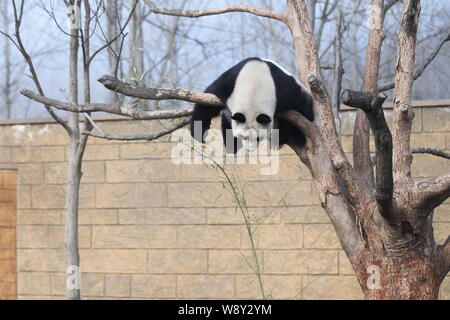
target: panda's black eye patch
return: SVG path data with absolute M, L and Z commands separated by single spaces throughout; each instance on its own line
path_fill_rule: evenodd
M 257 122 L 263 124 L 267 124 L 271 122 L 272 121 L 271 117 L 267 116 L 269 115 L 263 114 L 259 114 L 256 119 Z
M 236 121 L 241 123 L 245 123 L 246 119 L 244 115 L 245 114 L 240 113 L 236 113 L 232 115 L 231 118 L 232 119 Z

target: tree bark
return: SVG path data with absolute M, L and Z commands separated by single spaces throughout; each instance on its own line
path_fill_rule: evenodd
M 294 123 L 307 137 L 306 150 L 295 150 L 312 173 L 321 203 L 331 220 L 343 247 L 355 271 L 366 299 L 436 299 L 442 279 L 449 271 L 450 245 L 437 246 L 433 237 L 432 220 L 432 210 L 450 196 L 450 175 L 415 184 L 410 175 L 411 153 L 409 142 L 412 117 L 411 104 L 415 42 L 420 6 L 418 0 L 405 0 L 399 40 L 396 88 L 394 131 L 394 147 L 391 134 L 386 123 L 381 105 L 385 98 L 376 94 L 379 58 L 383 36 L 381 32 L 384 17 L 383 0 L 372 0 L 373 19 L 366 62 L 365 80 L 362 93 L 345 92 L 344 100 L 352 101 L 351 106 L 361 109 L 362 121 L 354 134 L 362 134 L 364 139 L 368 137 L 369 119 L 376 141 L 377 163 L 376 187 L 368 179 L 372 174 L 368 141 L 357 142 L 354 149 L 359 151 L 360 168 L 354 171 L 341 151 L 331 111 L 332 107 L 325 88 L 319 78 L 317 53 L 307 17 L 305 0 L 291 0 L 290 8 L 295 11 L 303 35 L 311 90 L 315 102 L 317 125 L 310 123 L 300 115 L 288 114 L 288 120 Z M 362 124 L 367 124 L 367 128 L 361 128 Z
M 116 6 L 116 0 L 107 0 L 105 6 L 106 4 L 107 29 L 107 42 L 111 41 L 116 36 L 118 32 L 119 10 Z M 116 67 L 118 67 L 119 51 L 119 41 L 113 41 L 110 46 L 108 51 L 108 58 L 109 74 L 114 75 L 117 73 Z M 109 102 L 112 103 L 117 102 L 119 97 L 117 93 L 113 91 L 109 91 Z
M 11 114 L 12 105 L 11 92 L 10 88 L 11 86 L 11 72 L 10 49 L 10 44 L 7 38 L 5 36 L 4 43 L 3 51 L 4 59 L 4 76 L 3 91 L 6 119 L 11 119 Z M 8 33 L 9 27 L 9 20 L 8 1 L 4 1 L 3 6 L 3 28 L 5 33 Z
M 371 15 L 369 25 L 368 45 L 367 47 L 362 91 L 373 94 L 377 94 L 377 88 L 381 49 L 384 38 L 382 27 L 383 28 L 385 14 L 384 5 L 384 0 L 372 0 L 371 5 Z M 358 109 L 355 121 L 353 136 L 353 162 L 355 169 L 369 185 L 374 186 L 374 179 L 371 161 L 370 148 L 370 127 L 366 114 L 362 111 Z
M 78 244 L 78 209 L 79 193 L 81 174 L 81 161 L 79 161 L 77 155 L 80 142 L 79 123 L 79 113 L 70 113 L 68 123 L 70 128 L 69 137 L 69 157 L 67 179 L 66 202 L 65 246 L 67 274 L 66 300 L 80 300 L 80 258 Z M 69 82 L 69 98 L 71 103 L 78 104 L 78 69 L 79 32 L 77 28 L 72 28 L 70 35 L 69 61 L 70 65 Z M 81 0 L 78 0 L 76 4 L 79 11 L 81 6 Z

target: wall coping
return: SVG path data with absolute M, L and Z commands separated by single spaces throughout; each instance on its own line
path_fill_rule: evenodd
M 48 117 L 49 118 L 40 118 L 20 119 L 16 119 L 0 120 L 0 126 L 19 125 L 44 124 L 57 124 L 52 118 Z M 420 100 L 412 101 L 412 108 L 431 108 L 446 107 L 450 107 L 450 98 L 445 100 Z M 132 120 L 131 118 L 123 116 L 118 115 L 104 114 L 91 117 L 95 120 L 100 122 L 105 121 L 115 121 Z M 341 111 L 345 112 L 357 110 L 341 104 Z M 386 109 L 393 109 L 393 102 L 386 102 L 383 107 Z M 63 117 L 63 119 L 67 119 L 67 117 Z

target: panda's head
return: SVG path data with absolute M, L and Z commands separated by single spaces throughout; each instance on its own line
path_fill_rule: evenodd
M 233 135 L 242 141 L 244 148 L 250 151 L 256 149 L 260 141 L 270 138 L 271 131 L 274 127 L 274 118 L 276 106 L 276 94 L 274 81 L 267 63 L 261 60 L 251 60 L 242 68 L 237 77 L 233 92 L 227 102 L 227 105 L 231 113 Z
M 231 115 L 233 136 L 241 140 L 245 149 L 251 151 L 256 149 L 260 141 L 267 139 L 270 139 L 270 133 L 273 128 L 273 115 L 269 115 L 265 113 L 261 113 L 247 112 L 247 115 L 241 112 L 237 112 Z

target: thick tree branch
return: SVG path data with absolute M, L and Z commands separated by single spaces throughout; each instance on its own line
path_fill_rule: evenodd
M 383 112 L 382 105 L 386 99 L 386 95 L 377 95 L 361 92 L 345 90 L 342 96 L 342 102 L 349 106 L 360 109 L 365 113 L 369 121 L 375 139 L 376 155 L 376 199 L 381 208 L 380 212 L 384 218 L 392 219 L 393 178 L 392 167 L 392 137 Z
M 97 80 L 104 85 L 108 89 L 134 98 L 153 100 L 167 100 L 172 99 L 185 101 L 193 103 L 203 103 L 215 106 L 223 106 L 223 104 L 218 97 L 212 94 L 193 91 L 184 89 L 174 88 L 175 89 L 151 88 L 143 87 L 118 80 L 116 77 L 105 75 Z
M 415 147 L 417 148 L 412 148 L 411 153 L 416 154 L 429 154 L 447 159 L 450 159 L 450 153 L 444 151 L 429 147 Z
M 343 14 L 340 10 L 337 15 L 336 22 L 336 29 L 334 43 L 334 63 L 335 61 L 334 70 L 333 82 L 332 97 L 332 107 L 333 111 L 338 134 L 341 135 L 341 123 L 339 114 L 341 101 L 340 100 L 342 85 L 342 79 L 344 72 L 343 66 L 342 51 L 342 34 Z
M 357 179 L 353 172 L 353 169 L 344 153 L 337 134 L 335 125 L 333 112 L 331 110 L 328 95 L 325 87 L 321 81 L 311 74 L 308 80 L 315 101 L 319 106 L 319 113 L 321 116 L 321 124 L 320 131 L 322 136 L 326 138 L 326 142 L 324 142 L 327 147 L 328 152 L 333 165 L 338 171 L 355 203 L 362 201 L 362 192 L 361 187 L 357 181 Z
M 197 18 L 205 16 L 215 15 L 233 12 L 241 12 L 248 13 L 259 16 L 274 19 L 286 23 L 286 17 L 285 15 L 268 9 L 264 9 L 256 7 L 244 5 L 232 5 L 218 8 L 201 10 L 182 10 L 159 8 L 151 1 L 147 0 L 143 0 L 148 6 L 151 12 L 158 14 L 192 18 Z
M 414 74 L 413 79 L 416 80 L 421 76 L 426 69 L 431 63 L 439 53 L 441 49 L 444 45 L 446 42 L 450 41 L 450 32 L 439 44 L 422 63 L 415 71 Z M 393 89 L 395 87 L 395 83 L 394 82 L 390 82 L 382 85 L 378 88 L 378 92 L 381 92 Z
M 304 134 L 307 139 L 307 143 L 306 147 L 311 150 L 314 149 L 318 142 L 318 139 L 320 139 L 320 133 L 316 125 L 303 116 L 303 115 L 296 111 L 290 110 L 292 111 L 287 111 L 279 115 L 280 117 L 289 121 L 297 127 Z
M 296 111 L 292 110 L 283 113 L 279 115 L 280 117 L 289 121 L 294 124 L 297 128 L 301 130 L 302 132 L 307 138 L 314 139 L 319 135 L 319 132 L 317 127 L 314 123 L 310 121 L 300 113 Z
M 411 100 L 413 80 L 416 43 L 417 30 L 420 13 L 420 0 L 404 0 L 404 6 L 398 40 L 398 52 L 395 81 L 394 115 L 393 136 L 393 142 L 394 154 L 393 158 L 394 176 L 395 182 L 405 179 L 411 179 L 411 166 L 412 158 L 410 146 L 410 138 L 412 121 L 414 116 L 411 106 Z
M 119 105 L 94 103 L 92 104 L 75 104 L 67 103 L 56 100 L 39 95 L 36 94 L 29 90 L 21 90 L 21 94 L 37 102 L 52 106 L 58 109 L 67 111 L 80 113 L 89 112 L 106 112 L 114 114 L 121 115 L 141 120 L 164 119 L 178 118 L 190 115 L 192 112 L 192 107 L 188 108 L 169 110 L 146 111 L 124 107 Z
M 299 148 L 293 145 L 291 146 L 302 161 L 306 164 L 315 180 L 315 186 L 319 193 L 319 199 L 323 207 L 333 224 L 339 239 L 344 250 L 350 258 L 358 254 L 364 246 L 364 240 L 357 226 L 355 214 L 343 186 L 340 182 L 340 179 L 330 159 L 318 127 L 296 111 L 289 111 L 279 115 L 284 119 L 288 120 L 304 133 L 307 138 L 307 143 L 306 147 Z
M 135 135 L 117 135 L 105 133 L 101 130 L 97 133 L 89 131 L 85 131 L 81 133 L 83 134 L 103 139 L 112 140 L 122 140 L 129 141 L 144 140 L 148 141 L 155 140 L 166 135 L 171 133 L 178 129 L 179 129 L 185 126 L 189 123 L 189 118 L 186 118 L 174 125 L 167 128 L 156 133 L 151 134 Z
M 353 170 L 343 150 L 336 128 L 330 98 L 324 85 L 318 77 L 320 77 L 320 65 L 314 38 L 309 21 L 309 17 L 305 0 L 288 0 L 288 7 L 290 19 L 290 26 L 291 30 L 301 29 L 302 37 L 294 37 L 295 42 L 301 41 L 303 37 L 304 43 L 296 43 L 296 47 L 304 46 L 306 54 L 306 64 L 308 67 L 308 82 L 314 101 L 315 114 L 318 119 L 318 123 L 323 141 L 332 163 L 345 185 L 354 205 L 360 204 L 367 200 L 358 178 L 354 175 Z
M 376 94 L 378 80 L 380 60 L 380 56 L 382 45 L 384 39 L 383 28 L 385 16 L 384 11 L 384 0 L 371 0 L 371 12 L 367 48 L 366 52 L 362 91 L 367 92 L 372 94 Z M 356 172 L 360 174 L 363 181 L 366 181 L 368 185 L 374 186 L 374 177 L 371 162 L 369 133 L 370 135 L 370 125 L 365 112 L 358 110 L 355 121 L 353 133 L 353 164 Z
M 326 142 L 327 148 L 330 154 L 333 163 L 337 168 L 347 170 L 350 166 L 340 143 L 339 137 L 337 132 L 330 100 L 325 87 L 319 78 L 320 76 L 320 65 L 314 38 L 309 21 L 309 17 L 307 11 L 307 6 L 304 0 L 289 0 L 289 8 L 295 12 L 291 13 L 296 16 L 297 20 L 290 23 L 299 24 L 304 40 L 304 44 L 306 51 L 306 61 L 309 68 L 308 83 L 315 102 L 315 110 L 316 116 L 320 119 L 319 123 L 321 134 L 327 138 Z M 354 184 L 350 179 L 347 183 Z
M 429 212 L 438 206 L 443 202 L 450 197 L 450 173 L 442 176 L 432 179 L 424 181 L 416 182 L 413 188 L 413 195 L 412 199 L 415 208 L 424 209 Z

